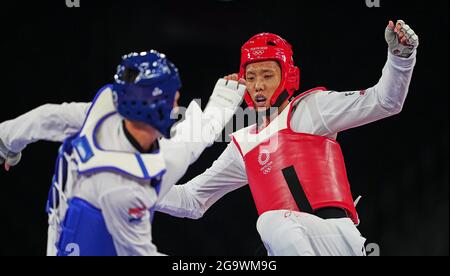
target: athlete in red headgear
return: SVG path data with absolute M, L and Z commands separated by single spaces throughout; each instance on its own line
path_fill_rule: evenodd
M 389 46 L 388 60 L 379 83 L 367 90 L 339 93 L 321 88 L 314 89 L 288 101 L 299 87 L 300 71 L 294 64 L 291 46 L 282 38 L 273 34 L 263 33 L 252 38 L 243 46 L 240 73 L 228 76 L 228 80 L 239 80 L 247 86 L 246 100 L 249 106 L 260 112 L 266 112 L 269 108 L 278 107 L 277 112 L 267 112 L 263 124 L 242 129 L 232 135 L 233 141 L 217 161 L 206 172 L 184 185 L 174 187 L 158 205 L 157 210 L 181 217 L 200 218 L 218 200 L 227 193 L 249 184 L 259 215 L 257 226 L 260 235 L 270 255 L 364 255 L 364 240 L 355 225 L 359 223 L 346 173 L 344 161 L 339 145 L 335 140 L 339 132 L 373 122 L 400 113 L 404 105 L 416 60 L 416 50 L 419 44 L 419 39 L 412 29 L 402 21 L 398 21 L 396 26 L 391 20 L 386 30 L 386 39 Z
M 246 72 L 249 76 L 249 83 L 253 78 L 255 72 L 251 71 L 247 72 L 247 67 L 253 63 L 257 63 L 266 61 L 269 62 L 273 61 L 277 63 L 273 69 L 277 71 L 280 70 L 281 80 L 270 101 L 270 106 L 274 106 L 278 107 L 283 104 L 287 103 L 287 100 L 299 89 L 300 79 L 300 69 L 294 65 L 293 54 L 291 45 L 285 40 L 277 35 L 268 33 L 261 33 L 251 38 L 248 42 L 243 45 L 241 53 L 241 63 L 239 76 L 242 78 L 246 78 Z M 248 106 L 251 108 L 255 108 L 255 100 L 258 103 L 257 99 L 252 99 L 251 94 L 247 93 L 245 97 Z M 231 78 L 234 76 L 228 76 Z

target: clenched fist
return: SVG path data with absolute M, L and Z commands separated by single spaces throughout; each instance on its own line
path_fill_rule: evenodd
M 385 37 L 387 42 L 389 46 L 391 53 L 395 55 L 400 57 L 407 58 L 411 56 L 414 51 L 418 48 L 419 44 L 419 38 L 412 28 L 403 21 L 399 20 L 395 25 L 391 20 L 386 28 Z

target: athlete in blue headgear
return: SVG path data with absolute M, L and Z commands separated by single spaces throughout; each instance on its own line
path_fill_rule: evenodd
M 92 103 L 53 105 L 42 106 L 14 120 L 0 124 L 0 160 L 5 162 L 7 168 L 18 163 L 20 159 L 20 152 L 29 144 L 38 140 L 63 141 L 57 161 L 55 174 L 49 196 L 47 210 L 49 214 L 49 230 L 48 255 L 90 255 L 160 255 L 152 242 L 151 227 L 152 209 L 158 199 L 166 194 L 170 189 L 185 173 L 189 165 L 195 161 L 206 147 L 211 145 L 230 119 L 243 99 L 245 87 L 234 81 L 219 80 L 204 111 L 193 101 L 188 108 L 185 120 L 174 128 L 174 136 L 169 138 L 174 121 L 171 117 L 181 86 L 178 70 L 164 55 L 155 51 L 135 53 L 124 56 L 116 74 L 114 84 L 103 87 Z M 201 137 L 192 136 L 193 130 L 201 130 Z

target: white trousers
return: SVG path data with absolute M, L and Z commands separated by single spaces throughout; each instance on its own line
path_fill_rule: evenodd
M 267 212 L 260 216 L 257 223 L 257 228 L 263 242 L 268 252 L 269 256 L 365 256 L 364 244 L 366 240 L 362 236 L 350 218 L 324 220 L 311 214 L 281 210 Z

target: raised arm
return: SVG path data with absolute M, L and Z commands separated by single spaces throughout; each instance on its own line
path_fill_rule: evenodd
M 414 67 L 416 63 L 416 58 L 418 43 L 418 37 L 410 27 L 400 20 L 394 30 L 394 25 L 391 21 L 386 31 L 386 36 L 389 46 L 389 51 L 387 61 L 382 72 L 382 77 L 376 85 L 366 90 L 344 92 L 340 93 L 332 91 L 325 91 L 314 94 L 305 99 L 303 104 L 307 106 L 314 124 L 322 128 L 315 131 L 323 135 L 336 133 L 363 125 L 391 116 L 398 114 L 402 111 L 409 89 Z M 293 126 L 297 125 L 295 115 L 293 116 Z
M 208 103 L 204 111 L 193 101 L 186 110 L 185 120 L 174 127 L 175 135 L 167 142 L 181 144 L 184 148 L 189 158 L 187 165 L 188 166 L 195 162 L 204 150 L 206 148 L 212 145 L 221 134 L 226 125 L 230 121 L 242 102 L 246 87 L 238 82 L 224 79 L 219 79 L 216 84 Z

